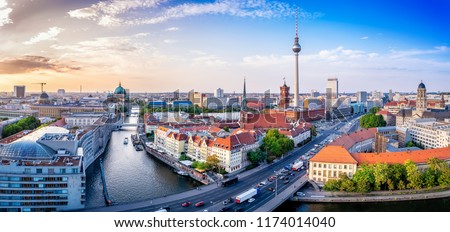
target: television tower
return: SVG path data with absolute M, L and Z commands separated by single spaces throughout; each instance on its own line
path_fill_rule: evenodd
M 299 73 L 298 60 L 299 52 L 301 51 L 301 47 L 299 43 L 298 30 L 298 10 L 297 8 L 296 19 L 296 34 L 293 47 L 292 48 L 293 51 L 295 55 L 295 66 L 294 93 L 294 106 L 296 109 L 299 105 L 298 106 L 299 88 Z

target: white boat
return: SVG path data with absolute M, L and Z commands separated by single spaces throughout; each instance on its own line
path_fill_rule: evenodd
M 177 170 L 176 173 L 183 176 L 187 176 L 190 175 L 186 172 L 179 170 Z
M 123 143 L 126 144 L 128 144 L 128 138 L 125 138 Z

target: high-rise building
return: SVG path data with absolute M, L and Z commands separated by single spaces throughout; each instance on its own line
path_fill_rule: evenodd
M 23 86 L 14 86 L 14 97 L 19 98 L 25 98 L 25 86 L 21 85 Z
M 217 88 L 214 93 L 214 97 L 219 98 L 225 97 L 224 96 L 224 90 L 221 88 Z
M 316 90 L 312 89 L 311 92 L 311 93 L 310 97 L 315 98 L 320 96 L 320 93 Z
M 325 104 L 326 108 L 326 112 L 327 118 L 331 117 L 332 108 L 337 106 L 336 104 L 338 100 L 338 79 L 336 78 L 329 78 L 327 82 L 326 95 L 326 100 Z
M 65 90 L 63 89 L 58 89 L 57 91 L 57 95 L 60 97 L 64 97 L 65 95 Z
M 362 103 L 367 102 L 367 92 L 365 91 L 358 91 L 356 94 L 357 102 Z
M 327 94 L 330 94 L 332 100 L 333 99 L 337 99 L 338 97 L 338 79 L 336 78 L 329 78 L 327 82 Z
M 299 73 L 298 60 L 299 52 L 301 51 L 301 47 L 299 43 L 298 30 L 298 13 L 297 11 L 296 20 L 296 35 L 294 39 L 294 43 L 292 49 L 294 53 L 295 57 L 295 67 L 294 86 L 294 107 L 298 107 L 299 105 L 299 80 Z

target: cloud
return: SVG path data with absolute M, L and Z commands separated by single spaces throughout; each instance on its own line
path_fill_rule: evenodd
M 13 23 L 12 21 L 9 17 L 10 13 L 12 12 L 12 8 L 9 8 L 6 0 L 0 0 L 0 27 L 5 25 L 8 24 Z
M 297 10 L 287 3 L 277 1 L 255 0 L 218 0 L 208 3 L 185 3 L 167 7 L 159 7 L 163 3 L 167 0 L 136 1 L 128 0 L 123 1 L 113 0 L 101 2 L 88 7 L 67 12 L 73 18 L 95 20 L 99 25 L 106 26 L 128 25 L 157 24 L 173 19 L 208 14 L 216 15 L 216 14 L 240 17 L 263 18 L 274 18 L 295 15 Z M 319 12 L 315 12 L 311 13 L 301 9 L 298 16 L 307 19 L 313 19 L 324 16 Z M 149 12 L 148 11 L 158 7 L 155 11 Z
M 253 67 L 263 67 L 269 65 L 279 65 L 293 62 L 293 56 L 286 55 L 284 56 L 280 56 L 271 54 L 266 56 L 260 55 L 256 55 L 243 57 L 241 65 Z
M 217 67 L 221 67 L 227 65 L 227 62 L 223 60 L 222 59 L 222 58 L 215 55 L 206 55 L 202 56 L 196 57 L 192 59 L 192 65 L 197 66 L 204 66 Z
M 83 19 L 87 19 L 97 21 L 99 25 L 106 26 L 114 26 L 122 24 L 126 20 L 120 17 L 121 15 L 126 13 L 132 10 L 137 10 L 142 9 L 153 8 L 157 6 L 162 3 L 167 2 L 167 0 L 107 0 L 109 1 L 104 1 L 94 4 L 89 7 L 73 10 L 68 12 L 69 16 L 73 18 Z
M 0 60 L 0 74 L 8 74 L 27 73 L 37 71 L 48 70 L 58 72 L 67 72 L 75 70 L 80 70 L 81 68 L 70 65 L 64 64 L 55 60 L 53 60 L 47 57 L 39 56 L 24 56 L 20 58 L 17 58 Z
M 64 29 L 57 27 L 52 27 L 46 32 L 42 32 L 35 36 L 29 40 L 22 43 L 26 45 L 31 45 L 42 41 L 55 40 L 56 40 L 56 38 Z
M 167 39 L 163 40 L 163 42 L 168 44 L 172 44 L 177 42 L 177 40 L 174 40 Z
M 177 27 L 169 27 L 171 28 L 166 28 L 165 31 L 177 31 L 180 29 Z
M 370 38 L 367 36 L 365 36 L 360 38 L 363 40 L 366 40 Z
M 438 54 L 445 53 L 449 51 L 450 51 L 450 48 L 446 46 L 437 46 L 433 48 L 435 49 L 429 49 L 423 50 L 419 49 L 403 50 L 404 51 L 392 50 L 390 51 L 390 55 L 393 59 L 394 58 L 411 57 L 416 56 L 434 54 Z

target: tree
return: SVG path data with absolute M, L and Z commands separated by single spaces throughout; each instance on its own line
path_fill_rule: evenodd
M 389 178 L 389 167 L 387 163 L 376 163 L 373 167 L 374 183 L 375 181 L 374 189 L 376 190 L 380 190 L 383 188 L 381 188 L 384 184 L 385 188 L 384 189 L 386 189 L 387 181 Z
M 415 163 L 410 160 L 406 160 L 408 161 L 405 161 L 405 166 L 408 184 L 407 185 L 408 188 L 415 189 L 420 189 L 422 186 L 422 176 Z
M 394 164 L 389 166 L 389 172 L 390 178 L 393 183 L 395 187 L 395 189 L 398 189 L 401 190 L 406 188 L 403 186 L 401 186 L 400 188 L 400 181 L 404 185 L 404 184 L 406 180 L 406 170 L 404 165 L 400 164 Z
M 311 130 L 311 136 L 317 136 L 317 130 L 315 126 L 313 124 L 310 130 Z
M 213 168 L 213 169 L 217 169 L 216 170 L 220 168 L 219 165 L 220 162 L 219 157 L 215 154 L 211 155 L 206 158 L 206 164 Z
M 230 128 L 226 126 L 222 128 L 224 129 L 223 130 L 227 132 L 230 132 Z
M 355 180 L 356 187 L 356 191 L 359 192 L 369 192 L 373 189 L 372 185 L 373 186 L 375 182 L 374 171 L 371 165 L 364 164 L 360 166 L 358 170 L 353 177 L 354 182 Z
M 282 134 L 279 133 L 278 129 L 270 129 L 267 133 L 263 140 L 263 142 L 262 149 L 267 151 L 268 155 L 276 155 L 274 156 L 279 157 L 283 154 L 293 149 L 294 147 L 294 142 L 286 136 Z
M 405 147 L 414 147 L 417 145 L 412 141 L 408 141 L 405 145 Z
M 386 122 L 381 115 L 369 114 L 362 116 L 360 122 L 360 126 L 367 129 L 367 128 L 382 127 L 386 126 Z
M 339 191 L 341 187 L 341 181 L 337 179 L 330 179 L 332 180 L 328 180 L 325 184 L 323 188 L 326 191 Z
M 374 107 L 370 109 L 369 113 L 371 114 L 375 114 L 381 110 L 380 107 Z
M 254 165 L 256 165 L 260 163 L 261 162 L 265 161 L 267 158 L 267 154 L 262 151 L 259 149 L 255 150 L 257 151 L 251 151 L 247 153 L 248 158 L 250 162 Z

